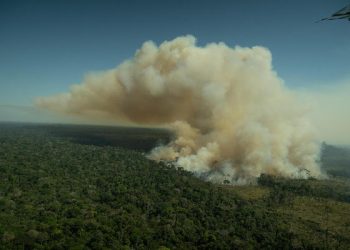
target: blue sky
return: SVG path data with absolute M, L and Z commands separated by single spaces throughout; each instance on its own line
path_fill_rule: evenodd
M 295 0 L 285 1 L 269 0 L 263 1 L 253 0 L 231 1 L 193 1 L 187 0 L 137 1 L 133 0 L 123 1 L 46 1 L 38 0 L 26 1 L 0 1 L 0 105 L 31 106 L 36 96 L 45 96 L 67 91 L 72 83 L 79 83 L 85 74 L 91 71 L 97 71 L 113 68 L 124 60 L 133 56 L 134 52 L 145 40 L 152 40 L 158 43 L 182 35 L 191 34 L 197 37 L 199 46 L 211 42 L 224 42 L 230 46 L 248 46 L 263 45 L 272 51 L 274 68 L 290 88 L 306 88 L 329 84 L 350 78 L 350 22 L 346 20 L 315 22 L 319 19 L 330 15 L 347 4 L 349 0 L 311 0 L 307 1 Z

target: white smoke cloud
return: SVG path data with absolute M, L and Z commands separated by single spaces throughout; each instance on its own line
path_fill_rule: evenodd
M 145 42 L 132 59 L 124 62 L 114 69 L 95 75 L 88 75 L 82 84 L 73 86 L 71 92 L 51 97 L 45 97 L 37 99 L 37 105 L 62 113 L 71 114 L 98 119 L 109 119 L 142 125 L 169 126 L 176 134 L 176 138 L 167 145 L 155 148 L 149 155 L 150 159 L 174 161 L 176 165 L 213 181 L 229 180 L 233 183 L 243 183 L 264 173 L 297 178 L 307 176 L 307 170 L 314 177 L 320 176 L 320 170 L 317 164 L 319 146 L 314 137 L 313 129 L 307 120 L 303 105 L 299 103 L 293 93 L 284 86 L 283 82 L 272 68 L 271 55 L 268 49 L 261 47 L 244 48 L 240 47 L 231 48 L 223 43 L 212 43 L 202 47 L 197 47 L 193 36 L 183 36 L 156 46 L 153 42 Z

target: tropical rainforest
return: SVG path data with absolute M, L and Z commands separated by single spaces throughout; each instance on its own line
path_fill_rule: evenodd
M 2 123 L 0 127 L 0 249 L 226 249 L 350 249 L 350 206 L 349 151 L 340 151 L 335 147 L 323 144 L 325 154 L 321 158 L 324 170 L 328 172 L 330 178 L 323 180 L 310 179 L 300 180 L 262 175 L 254 185 L 234 186 L 229 183 L 215 184 L 204 181 L 190 173 L 169 163 L 152 161 L 146 158 L 147 151 L 159 143 L 166 143 L 171 135 L 165 130 L 81 126 L 45 125 Z

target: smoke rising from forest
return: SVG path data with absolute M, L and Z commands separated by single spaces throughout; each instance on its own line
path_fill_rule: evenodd
M 114 69 L 93 75 L 88 75 L 82 84 L 73 86 L 70 92 L 55 96 L 38 98 L 37 105 L 44 108 L 66 114 L 71 114 L 94 119 L 111 120 L 149 126 L 165 126 L 171 128 L 176 135 L 170 143 L 156 148 L 149 154 L 150 159 L 173 161 L 175 165 L 191 171 L 209 180 L 221 182 L 225 179 L 237 184 L 246 182 L 264 173 L 295 178 L 305 178 L 309 175 L 320 177 L 320 171 L 317 161 L 319 153 L 319 146 L 315 139 L 313 128 L 309 123 L 302 103 L 298 102 L 293 93 L 287 89 L 272 67 L 271 54 L 268 49 L 261 47 L 244 48 L 240 47 L 231 48 L 223 43 L 212 43 L 202 47 L 196 46 L 195 38 L 190 35 L 163 42 L 158 46 L 152 42 L 145 42 L 132 59 L 126 61 Z

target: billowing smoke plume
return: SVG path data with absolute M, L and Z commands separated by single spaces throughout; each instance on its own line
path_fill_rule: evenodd
M 148 156 L 153 159 L 174 161 L 176 165 L 213 181 L 222 181 L 226 179 L 234 183 L 243 183 L 263 173 L 299 178 L 311 175 L 316 177 L 321 174 L 316 162 L 319 148 L 314 138 L 312 129 L 306 118 L 302 107 L 272 69 L 270 52 L 262 47 L 245 48 L 239 47 L 231 48 L 222 43 L 209 44 L 204 47 L 197 47 L 193 36 L 186 36 L 164 42 L 158 47 L 152 42 L 145 42 L 132 59 L 124 62 L 116 68 L 97 75 L 89 75 L 82 84 L 73 86 L 69 93 L 51 97 L 39 98 L 37 102 L 39 106 L 60 112 L 102 119 L 112 119 L 142 125 L 170 126 L 177 136 L 169 144 L 155 148 Z

